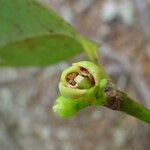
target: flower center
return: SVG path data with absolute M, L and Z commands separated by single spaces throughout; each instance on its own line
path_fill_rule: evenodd
M 95 84 L 94 78 L 93 77 L 90 73 L 86 68 L 81 67 L 80 70 L 79 74 L 78 72 L 73 72 L 68 74 L 66 80 L 67 78 L 67 80 L 69 84 L 68 86 L 72 87 L 72 88 L 87 89 L 91 87 Z
M 77 77 L 78 73 L 74 72 L 70 73 L 67 75 L 67 81 L 73 86 L 77 85 L 76 84 L 75 80 L 73 80 Z

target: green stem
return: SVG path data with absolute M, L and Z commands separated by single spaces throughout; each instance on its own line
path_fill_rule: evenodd
M 105 106 L 114 110 L 116 110 L 126 113 L 139 119 L 145 122 L 150 123 L 150 109 L 147 108 L 143 105 L 135 101 L 131 98 L 125 93 L 116 88 L 115 85 L 110 82 L 105 86 L 104 90 L 105 88 L 104 92 L 106 96 L 106 104 Z
M 81 41 L 86 54 L 90 61 L 98 65 L 99 63 L 99 59 L 100 61 L 99 55 L 97 49 L 100 45 L 99 44 L 92 41 L 86 42 L 89 40 L 84 37 L 80 35 L 80 41 Z
M 126 94 L 122 92 L 121 91 L 122 95 L 121 94 L 123 101 L 121 103 L 119 111 L 121 111 L 133 116 L 148 123 L 150 123 L 150 109 L 147 108 L 143 105 L 137 102 L 136 102 Z

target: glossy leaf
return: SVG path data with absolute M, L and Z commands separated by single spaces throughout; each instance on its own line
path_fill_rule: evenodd
M 85 50 L 89 56 L 91 60 L 95 61 L 96 57 L 96 50 L 98 46 L 97 44 L 87 39 L 82 36 L 69 24 L 64 20 L 56 13 L 51 9 L 47 7 L 35 0 L 0 0 L 0 66 L 33 66 L 38 65 L 42 66 L 52 64 L 62 60 L 67 59 L 79 53 L 83 50 Z

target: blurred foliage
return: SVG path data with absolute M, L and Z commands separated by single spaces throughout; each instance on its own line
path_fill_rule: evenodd
M 68 58 L 77 54 L 83 50 L 86 50 L 91 59 L 94 59 L 95 52 L 98 45 L 82 36 L 69 24 L 58 15 L 52 10 L 41 4 L 35 0 L 0 0 L 0 11 L 1 9 L 0 16 L 0 66 L 18 66 L 49 65 Z

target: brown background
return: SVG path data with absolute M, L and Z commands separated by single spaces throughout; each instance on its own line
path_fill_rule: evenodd
M 106 108 L 96 108 L 91 107 L 81 111 L 78 115 L 69 119 L 63 119 L 54 114 L 51 109 L 54 102 L 58 94 L 58 84 L 60 75 L 62 70 L 67 67 L 73 62 L 85 59 L 85 54 L 82 54 L 72 59 L 65 61 L 56 65 L 44 68 L 24 68 L 20 69 L 10 68 L 1 68 L 0 71 L 0 150 L 150 150 L 150 126 L 147 124 L 132 117 L 122 113 L 112 111 Z M 116 84 L 123 90 L 127 92 L 133 97 L 137 99 L 145 105 L 150 108 L 150 50 L 150 1 L 148 0 L 96 0 L 40 0 L 51 6 L 72 24 L 73 24 L 78 31 L 98 42 L 102 43 L 102 47 L 100 48 L 102 61 L 107 71 Z

